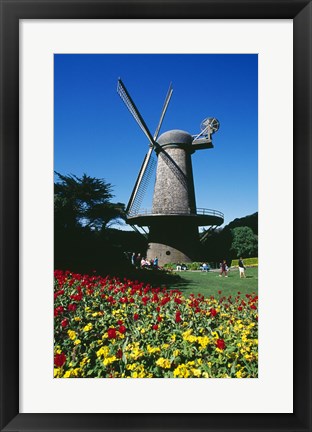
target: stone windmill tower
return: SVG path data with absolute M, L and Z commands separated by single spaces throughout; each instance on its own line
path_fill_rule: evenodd
M 173 91 L 170 85 L 162 110 L 159 123 L 154 135 L 152 136 L 142 117 L 120 78 L 116 90 L 150 142 L 149 149 L 144 159 L 135 184 L 126 210 L 127 216 L 127 223 L 140 233 L 139 227 L 147 237 L 149 244 L 147 254 L 148 259 L 158 257 L 160 266 L 170 262 L 188 262 L 200 260 L 200 240 L 198 226 L 209 226 L 213 228 L 222 224 L 224 219 L 223 214 L 215 210 L 196 208 L 195 194 L 192 167 L 191 156 L 196 150 L 213 148 L 211 135 L 219 129 L 219 122 L 214 118 L 207 118 L 201 124 L 201 131 L 196 137 L 182 130 L 172 130 L 164 133 L 158 138 L 159 132 Z M 154 153 L 157 159 L 157 168 L 153 199 L 152 210 L 141 210 L 140 206 L 149 180 L 156 164 Z

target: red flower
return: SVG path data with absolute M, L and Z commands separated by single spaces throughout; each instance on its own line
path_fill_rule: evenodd
M 66 327 L 68 326 L 68 319 L 66 318 L 61 321 L 61 326 L 65 328 Z
M 118 320 L 117 323 L 118 325 L 122 325 L 123 323 L 123 321 L 122 320 Z
M 75 311 L 77 307 L 77 305 L 73 303 L 72 303 L 68 305 L 68 310 L 71 311 Z
M 122 358 L 123 353 L 121 349 L 118 349 L 116 355 L 117 358 Z
M 242 311 L 242 306 L 239 306 L 238 309 L 238 311 Z
M 142 301 L 145 306 L 147 305 L 145 304 L 149 301 L 149 297 L 148 296 L 144 296 L 143 298 L 142 296 Z
M 126 332 L 126 327 L 124 325 L 120 325 L 118 329 L 119 332 L 123 334 Z
M 255 305 L 253 304 L 249 307 L 252 309 L 256 310 L 257 309 Z
M 60 353 L 62 354 L 56 354 L 54 357 L 54 365 L 57 367 L 62 367 L 63 365 L 66 361 L 66 357 L 64 353 Z
M 60 290 L 55 293 L 54 294 L 54 299 L 56 299 L 59 295 L 63 295 L 64 294 L 64 290 Z
M 217 315 L 217 313 L 216 309 L 212 308 L 210 310 L 211 317 L 212 315 L 213 317 Z
M 128 301 L 127 297 L 121 297 L 120 299 L 120 303 L 126 304 Z
M 134 321 L 137 321 L 139 318 L 139 316 L 136 312 L 133 316 Z
M 218 347 L 220 350 L 224 350 L 226 347 L 225 343 L 223 339 L 218 339 L 216 342 L 217 349 Z
M 160 322 L 162 321 L 162 317 L 158 315 L 157 317 L 157 321 Z
M 161 300 L 160 305 L 163 306 L 170 301 L 170 297 L 165 297 Z
M 158 330 L 159 326 L 156 324 L 155 323 L 152 327 L 153 330 Z
M 75 295 L 72 295 L 69 297 L 76 301 L 81 301 L 83 296 L 81 292 L 80 293 Z
M 218 292 L 219 296 L 222 292 L 220 289 Z
M 178 311 L 177 310 L 175 318 L 175 322 L 178 323 L 182 321 L 181 317 L 181 313 L 182 312 Z
M 54 309 L 54 317 L 55 317 L 64 312 L 64 310 L 63 306 L 58 306 L 58 307 Z
M 114 328 L 109 328 L 108 331 L 108 338 L 111 339 L 115 339 L 116 337 L 116 329 Z

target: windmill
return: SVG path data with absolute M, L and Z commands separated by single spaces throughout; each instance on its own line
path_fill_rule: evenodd
M 213 148 L 212 136 L 219 128 L 218 120 L 210 117 L 203 120 L 200 126 L 201 130 L 198 135 L 191 135 L 187 132 L 180 130 L 170 130 L 159 136 L 160 129 L 173 92 L 171 84 L 167 93 L 155 133 L 152 135 L 121 79 L 118 78 L 117 91 L 123 101 L 149 141 L 149 148 L 145 156 L 126 209 L 127 223 L 148 238 L 148 245 L 147 258 L 151 259 L 157 256 L 160 265 L 170 262 L 190 262 L 200 259 L 200 242 L 198 226 L 210 226 L 206 234 L 212 229 L 222 224 L 224 220 L 223 214 L 217 210 L 203 209 L 196 208 L 195 195 L 191 156 L 196 150 Z M 141 204 L 150 179 L 157 163 L 157 167 L 152 206 L 152 210 L 141 210 Z

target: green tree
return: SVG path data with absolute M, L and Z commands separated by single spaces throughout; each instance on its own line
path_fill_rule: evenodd
M 254 257 L 258 255 L 258 241 L 257 237 L 253 232 L 251 228 L 244 226 L 242 227 L 237 227 L 231 230 L 232 236 L 232 240 L 231 251 L 235 257 Z
M 116 222 L 125 216 L 124 208 L 124 204 L 118 203 L 110 203 L 113 197 L 112 190 L 112 185 L 104 180 L 88 176 L 85 174 L 81 177 L 73 175 L 65 175 L 55 172 L 59 180 L 54 185 L 55 228 L 62 229 L 76 230 L 80 228 L 88 228 L 92 230 L 103 230 L 113 222 Z

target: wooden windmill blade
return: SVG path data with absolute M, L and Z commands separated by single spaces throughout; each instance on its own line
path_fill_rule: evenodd
M 117 87 L 117 92 L 134 118 L 143 132 L 147 137 L 153 147 L 157 145 L 143 118 L 139 112 L 131 97 L 121 79 L 119 77 Z
M 171 82 L 165 99 L 161 114 L 158 126 L 157 127 L 153 137 L 154 141 L 156 141 L 158 137 L 160 129 L 161 129 L 162 123 L 166 112 L 171 98 L 173 91 L 172 84 Z
M 126 210 L 126 215 L 133 216 L 137 214 L 139 210 L 146 191 L 148 186 L 149 181 L 156 165 L 155 159 L 152 156 L 153 149 L 151 146 L 149 150 L 145 156 L 142 164 L 136 181 L 128 203 Z

